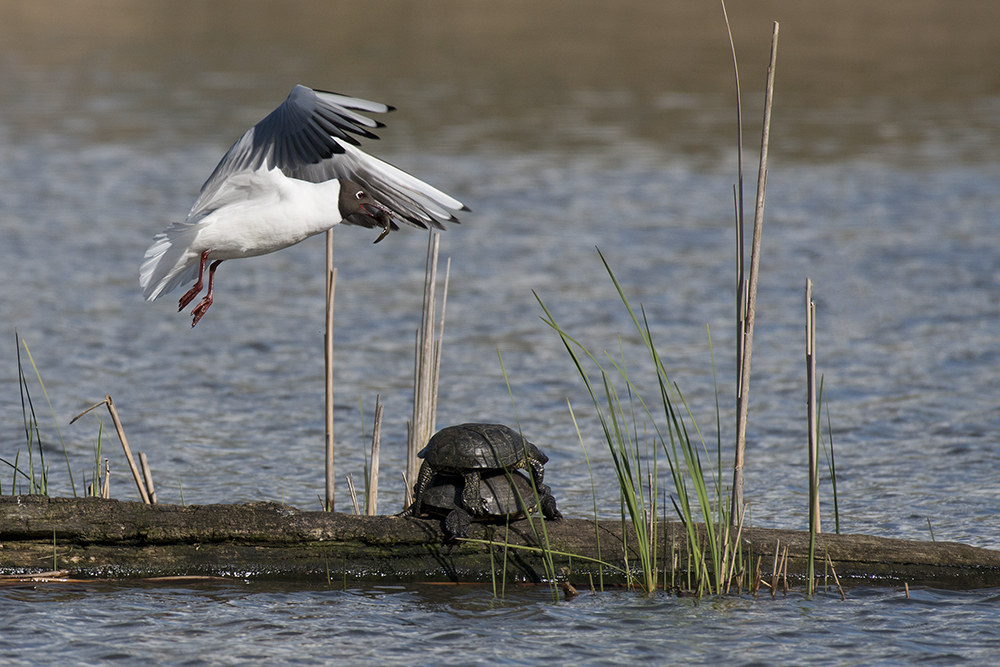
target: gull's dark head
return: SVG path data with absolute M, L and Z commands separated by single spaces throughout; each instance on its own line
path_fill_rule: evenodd
M 340 183 L 339 208 L 343 221 L 352 218 L 351 222 L 370 227 L 377 226 L 387 230 L 393 226 L 391 210 L 379 202 L 362 186 L 352 181 L 341 179 Z

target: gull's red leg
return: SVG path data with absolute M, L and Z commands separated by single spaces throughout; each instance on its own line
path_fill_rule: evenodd
M 200 265 L 198 279 L 194 286 L 180 298 L 178 312 L 182 311 L 194 298 L 203 289 L 203 277 L 210 250 L 202 252 L 200 258 Z
M 223 260 L 216 260 L 211 265 L 209 269 L 208 291 L 206 295 L 202 300 L 192 311 L 193 320 L 192 324 L 192 328 L 196 325 L 205 314 L 213 302 L 214 288 L 214 279 L 216 270 Z

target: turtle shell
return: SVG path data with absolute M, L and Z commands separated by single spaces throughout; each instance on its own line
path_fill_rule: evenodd
M 538 469 L 549 460 L 535 445 L 522 438 L 518 432 L 504 425 L 495 424 L 469 423 L 445 428 L 434 435 L 423 450 L 417 454 L 435 471 L 461 473 L 468 470 L 481 469 L 497 469 L 527 467 L 526 463 Z

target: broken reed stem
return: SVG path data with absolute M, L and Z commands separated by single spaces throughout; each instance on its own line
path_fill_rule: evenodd
M 809 482 L 808 486 L 809 492 L 810 531 L 821 532 L 818 491 L 818 445 L 817 396 L 815 342 L 816 329 L 815 324 L 815 304 L 812 298 L 812 281 L 807 278 L 805 295 L 806 317 L 806 359 L 807 393 Z
M 730 559 L 730 562 L 726 579 L 726 593 L 728 594 L 735 568 L 737 552 L 741 539 L 744 516 L 741 515 L 731 555 L 730 556 L 727 549 L 727 555 Z
M 146 489 L 133 457 L 124 432 L 123 427 L 112 399 L 108 394 L 105 399 L 116 430 L 124 450 L 128 464 L 134 477 L 140 496 L 145 504 L 151 504 L 149 495 Z
M 369 472 L 369 479 L 367 488 L 368 492 L 368 496 L 366 499 L 366 509 L 367 515 L 372 516 L 377 515 L 378 485 L 380 450 L 380 433 L 384 407 L 380 402 L 380 396 L 377 394 L 372 439 Z
M 157 504 L 157 499 L 152 477 L 151 469 L 149 465 L 145 452 L 138 452 L 139 460 L 144 480 L 149 496 L 151 504 Z
M 789 547 L 785 546 L 783 551 L 782 566 L 781 565 L 783 584 L 783 596 L 787 597 L 788 588 L 787 573 L 788 552 L 788 548 Z
M 110 499 L 110 463 L 108 458 L 104 458 L 104 473 L 103 484 L 101 490 L 101 497 L 105 499 Z
M 325 418 L 326 426 L 325 449 L 325 475 L 326 487 L 325 510 L 329 512 L 334 511 L 335 504 L 334 495 L 334 436 L 333 385 L 333 336 L 334 298 L 337 273 L 337 269 L 333 267 L 333 239 L 332 230 L 328 230 L 326 234 L 326 299 L 324 349 L 325 369 Z
M 778 576 L 780 574 L 779 555 L 780 540 L 776 540 L 775 546 L 775 550 L 772 568 L 771 587 L 772 600 L 776 595 Z
M 359 504 L 355 487 L 353 482 L 353 478 L 351 474 L 347 474 L 346 479 L 352 501 L 355 515 L 361 515 Z
M 113 401 L 110 395 L 106 395 L 104 400 L 90 407 L 73 418 L 69 423 L 72 424 L 84 415 L 102 405 L 107 405 L 109 411 L 124 451 L 139 492 L 140 497 L 145 504 L 151 504 L 143 479 L 136 465 L 126 438 L 123 428 Z

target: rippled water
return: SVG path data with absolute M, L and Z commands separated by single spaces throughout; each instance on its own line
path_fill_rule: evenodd
M 637 0 L 584 13 L 560 5 L 475 9 L 461 2 L 380 5 L 378 39 L 359 41 L 350 26 L 372 21 L 361 10 L 302 2 L 279 13 L 261 5 L 237 22 L 231 6 L 124 4 L 114 16 L 8 3 L 0 39 L 0 317 L 10 341 L 0 346 L 0 457 L 11 458 L 23 443 L 13 330 L 28 342 L 60 422 L 78 494 L 93 464 L 97 417 L 69 426 L 69 418 L 106 395 L 113 395 L 133 447 L 149 454 L 162 503 L 274 500 L 316 509 L 323 486 L 323 240 L 220 268 L 216 304 L 194 331 L 170 298 L 144 304 L 137 288 L 138 263 L 153 234 L 182 215 L 227 146 L 301 82 L 398 105 L 373 151 L 464 200 L 473 210 L 441 240 L 451 271 L 438 423 L 515 420 L 550 455 L 547 476 L 566 515 L 592 513 L 591 482 L 566 402 L 571 399 L 597 470 L 609 464 L 582 387 L 556 335 L 543 322 L 534 291 L 564 327 L 597 351 L 622 347 L 645 388 L 636 336 L 595 251 L 599 246 L 632 300 L 643 305 L 668 369 L 687 397 L 710 445 L 716 440 L 711 358 L 705 326 L 710 325 L 722 398 L 722 439 L 732 441 L 733 259 L 731 190 L 735 172 L 730 58 L 714 12 Z M 836 446 L 842 530 L 910 539 L 934 537 L 1000 549 L 1000 334 L 1000 249 L 1000 87 L 992 3 L 969 3 L 942 19 L 933 2 L 867 4 L 858 0 L 839 10 L 773 2 L 766 12 L 733 11 L 746 95 L 748 164 L 771 18 L 783 22 L 754 354 L 746 490 L 755 526 L 805 528 L 803 288 L 811 277 L 818 306 L 818 347 Z M 315 662 L 327 657 L 397 663 L 670 661 L 823 662 L 830 664 L 983 663 L 996 648 L 995 594 L 854 589 L 848 599 L 692 602 L 608 592 L 553 604 L 546 591 L 517 591 L 501 602 L 482 589 L 417 587 L 342 592 L 249 585 L 168 588 L 95 584 L 0 590 L 3 663 L 79 655 L 89 662 L 145 656 L 166 664 Z M 350 507 L 344 475 L 362 476 L 361 402 L 368 430 L 376 393 L 386 405 L 380 509 L 390 512 L 401 506 L 403 454 L 426 237 L 408 229 L 373 247 L 371 232 L 336 229 L 337 508 Z M 73 493 L 43 396 L 31 379 L 56 495 Z M 105 438 L 115 497 L 133 499 L 122 457 Z M 600 515 L 619 515 L 614 480 L 597 476 Z M 1 467 L 0 492 L 10 493 L 11 473 Z
M 646 598 L 629 593 L 583 593 L 573 600 L 554 603 L 547 589 L 518 590 L 499 600 L 486 588 L 413 586 L 344 591 L 288 589 L 269 586 L 148 587 L 88 584 L 38 590 L 0 592 L 0 608 L 18 610 L 0 620 L 0 657 L 4 665 L 143 663 L 168 665 L 289 664 L 375 664 L 398 665 L 465 664 L 706 664 L 761 665 L 783 664 L 892 665 L 928 662 L 935 664 L 990 664 L 1000 649 L 1000 639 L 995 626 L 996 592 L 956 593 L 929 590 L 895 591 L 856 588 L 845 602 L 836 595 L 822 594 L 810 601 L 795 595 L 775 600 L 738 597 L 706 602 L 658 596 Z

